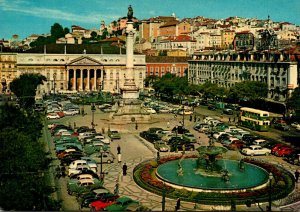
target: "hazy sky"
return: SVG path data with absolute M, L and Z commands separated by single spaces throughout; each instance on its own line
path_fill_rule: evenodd
M 99 29 L 101 19 L 107 24 L 114 20 L 127 15 L 127 9 L 129 5 L 132 5 L 134 12 L 134 16 L 139 19 L 146 19 L 156 16 L 163 16 L 170 15 L 174 12 L 179 19 L 186 18 L 191 18 L 197 16 L 204 16 L 209 18 L 222 19 L 232 16 L 236 16 L 248 18 L 267 19 L 268 14 L 273 21 L 283 22 L 284 21 L 300 25 L 300 0 L 0 0 L 0 38 L 9 39 L 13 34 L 17 34 L 22 39 L 32 34 L 36 34 L 49 33 L 51 27 L 54 23 L 58 23 L 65 27 L 71 28 L 72 25 L 78 25 L 84 28 L 90 29 L 94 28 Z

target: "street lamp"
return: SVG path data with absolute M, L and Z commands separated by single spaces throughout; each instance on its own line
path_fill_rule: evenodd
M 100 178 L 104 183 L 104 179 L 103 164 L 103 153 L 108 149 L 104 148 L 106 147 L 100 146 L 99 153 L 100 151 Z
M 92 119 L 91 126 L 92 124 L 92 128 L 93 130 L 95 126 L 94 121 L 94 114 L 96 110 L 95 103 L 92 103 L 91 106 L 92 115 Z
M 269 200 L 268 211 L 272 211 L 272 195 L 271 197 L 272 193 L 272 183 L 273 175 L 271 171 L 269 174 Z

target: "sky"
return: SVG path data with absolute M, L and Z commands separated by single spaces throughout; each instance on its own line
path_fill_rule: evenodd
M 72 25 L 77 25 L 87 29 L 99 29 L 101 20 L 107 24 L 121 17 L 127 16 L 128 5 L 132 5 L 135 17 L 140 20 L 158 16 L 167 16 L 173 13 L 180 19 L 201 16 L 217 19 L 224 19 L 228 17 L 235 16 L 249 18 L 254 18 L 266 20 L 269 14 L 271 20 L 278 22 L 289 22 L 300 26 L 300 0 L 0 0 L 0 38 L 9 39 L 15 34 L 19 35 L 19 39 L 23 39 L 32 34 L 48 34 L 53 23 L 58 23 L 70 29 Z

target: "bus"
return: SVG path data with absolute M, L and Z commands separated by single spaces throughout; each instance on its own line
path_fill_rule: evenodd
M 239 121 L 240 125 L 248 128 L 253 130 L 260 131 L 268 131 L 268 129 L 270 125 L 270 117 L 269 112 L 261 110 L 246 107 L 242 107 L 241 109 L 240 107 L 240 114 Z

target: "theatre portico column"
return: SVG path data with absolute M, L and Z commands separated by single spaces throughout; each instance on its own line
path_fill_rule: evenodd
M 74 69 L 73 72 L 73 81 L 72 90 L 76 90 L 76 81 L 77 83 L 76 74 L 76 69 Z
M 97 84 L 96 86 L 97 80 L 97 69 L 94 69 L 94 77 L 93 82 L 94 80 L 93 84 L 93 88 L 92 88 L 95 92 L 97 89 Z
M 69 88 L 69 70 L 66 69 L 66 83 L 65 90 L 68 90 Z
M 90 70 L 87 70 L 87 82 L 85 90 L 90 91 Z
M 83 89 L 83 71 L 84 70 L 80 69 L 80 81 L 79 90 L 82 91 Z

